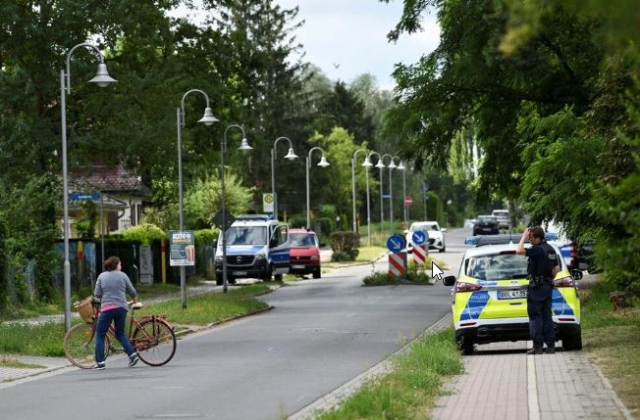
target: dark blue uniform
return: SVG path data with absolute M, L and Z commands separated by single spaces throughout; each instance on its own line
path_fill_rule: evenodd
M 558 265 L 557 256 L 554 249 L 544 241 L 525 250 L 526 255 L 529 259 L 528 268 L 528 272 L 530 280 L 527 297 L 530 334 L 534 346 L 534 350 L 541 351 L 545 342 L 548 349 L 555 349 L 555 333 L 553 325 L 552 314 L 553 268 Z

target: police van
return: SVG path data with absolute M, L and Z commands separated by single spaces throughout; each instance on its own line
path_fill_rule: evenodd
M 466 251 L 457 277 L 449 276 L 443 279 L 444 286 L 453 286 L 453 303 L 452 308 L 456 340 L 464 354 L 473 354 L 476 344 L 485 344 L 495 342 L 529 340 L 529 322 L 527 310 L 527 294 L 529 281 L 527 277 L 527 257 L 516 254 L 516 247 L 521 235 L 470 236 L 464 243 L 474 246 Z M 570 272 L 564 259 L 558 258 L 560 262 L 560 270 L 555 277 L 552 298 L 552 314 L 557 340 L 561 340 L 564 350 L 580 350 L 582 346 L 580 321 L 581 311 L 576 280 L 582 279 L 582 272 L 578 270 Z M 557 255 L 562 254 L 557 246 L 550 243 Z
M 290 246 L 288 225 L 272 218 L 270 215 L 255 214 L 238 216 L 226 232 L 226 241 L 227 279 L 230 284 L 235 284 L 236 279 L 247 278 L 257 278 L 269 282 L 274 276 L 276 280 L 282 280 L 283 274 L 289 273 L 290 261 Z M 217 243 L 215 263 L 217 285 L 223 284 L 223 263 L 222 239 L 221 235 Z

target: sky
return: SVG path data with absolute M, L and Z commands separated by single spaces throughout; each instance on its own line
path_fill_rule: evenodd
M 402 34 L 397 43 L 389 43 L 387 39 L 388 32 L 394 29 L 402 14 L 403 1 L 393 0 L 388 4 L 376 0 L 273 0 L 277 4 L 287 9 L 299 6 L 298 19 L 306 22 L 295 33 L 297 40 L 301 43 L 306 54 L 304 60 L 312 63 L 321 68 L 328 77 L 335 81 L 339 80 L 349 83 L 356 77 L 364 73 L 369 73 L 375 76 L 381 89 L 392 89 L 396 84 L 391 76 L 395 63 L 411 64 L 417 62 L 420 57 L 436 48 L 439 42 L 440 30 L 433 13 L 423 15 L 423 31 L 412 35 Z M 177 10 L 174 15 L 185 16 L 186 10 Z M 197 22 L 197 18 L 192 11 L 188 12 Z

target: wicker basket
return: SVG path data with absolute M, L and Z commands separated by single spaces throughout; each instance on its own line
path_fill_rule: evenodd
M 92 322 L 94 317 L 94 310 L 92 302 L 93 297 L 90 296 L 79 302 L 74 302 L 74 306 L 84 322 Z

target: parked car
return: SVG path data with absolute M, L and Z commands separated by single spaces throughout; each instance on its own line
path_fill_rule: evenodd
M 443 279 L 444 286 L 453 286 L 453 303 L 452 307 L 456 340 L 463 353 L 470 354 L 474 352 L 476 344 L 483 344 L 506 341 L 529 340 L 529 320 L 527 312 L 527 257 L 516 254 L 517 243 L 513 241 L 521 235 L 499 235 L 468 238 L 465 242 L 476 246 L 465 252 L 458 276 L 448 276 Z M 582 272 L 578 270 L 570 272 L 564 259 L 560 258 L 560 270 L 554 279 L 554 288 L 552 298 L 553 321 L 557 339 L 562 341 L 564 350 L 582 350 L 581 329 L 580 325 L 581 311 L 576 282 L 582 278 Z M 557 255 L 560 255 L 560 250 L 552 244 Z
M 289 233 L 290 239 L 290 273 L 303 275 L 308 274 L 312 274 L 315 279 L 321 278 L 321 266 L 319 242 L 316 233 L 312 231 L 303 229 L 290 229 Z
M 427 241 L 429 245 L 429 249 L 437 249 L 441 252 L 445 252 L 446 248 L 444 232 L 446 232 L 446 228 L 440 228 L 440 227 L 437 221 L 424 221 L 420 222 L 415 222 L 411 224 L 409 230 L 405 231 L 405 235 L 407 244 L 407 252 L 412 252 L 413 248 L 412 234 L 417 231 L 424 231 L 427 235 Z
M 499 223 L 496 217 L 489 215 L 480 215 L 476 218 L 476 222 L 473 227 L 473 235 L 499 234 Z
M 502 229 L 510 229 L 511 227 L 511 223 L 509 211 L 504 209 L 497 209 L 492 211 L 492 216 L 493 216 L 498 220 L 499 228 Z

